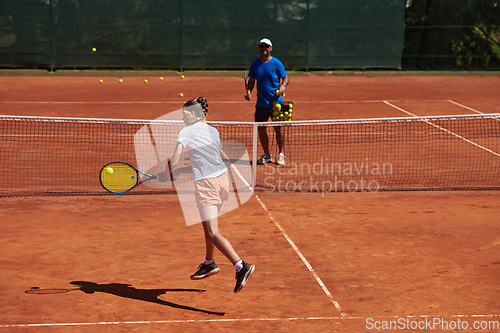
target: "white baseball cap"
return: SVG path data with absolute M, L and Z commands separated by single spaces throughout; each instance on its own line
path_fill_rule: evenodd
M 261 39 L 259 43 L 260 44 L 266 44 L 270 46 L 272 46 L 272 42 L 267 38 L 263 38 L 265 39 Z

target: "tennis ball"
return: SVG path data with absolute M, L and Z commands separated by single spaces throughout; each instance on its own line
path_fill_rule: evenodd
M 289 104 L 289 109 L 292 109 L 293 108 L 293 104 Z
M 145 78 L 144 83 L 148 83 L 148 80 L 146 79 Z
M 102 83 L 103 83 L 103 82 L 102 78 L 99 82 Z
M 279 112 L 281 109 L 281 104 L 276 104 L 276 108 Z
M 280 89 L 276 90 L 276 94 L 279 95 L 279 90 Z
M 93 50 L 91 51 L 96 52 L 96 48 L 95 47 L 91 49 Z
M 114 171 L 113 168 L 109 167 L 108 166 L 105 170 L 106 173 L 109 174 L 113 174 Z
M 164 80 L 163 79 L 163 77 L 160 77 L 160 81 Z
M 179 96 L 182 97 L 185 95 L 182 93 L 180 93 Z
M 181 75 L 181 79 L 184 79 L 186 77 L 183 75 Z
M 122 83 L 124 81 L 121 79 L 119 79 L 119 83 Z

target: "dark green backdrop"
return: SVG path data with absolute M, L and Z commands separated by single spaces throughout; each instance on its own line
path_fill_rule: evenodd
M 180 69 L 244 69 L 259 55 L 257 45 L 260 38 L 269 37 L 274 43 L 273 55 L 281 59 L 287 69 L 386 68 L 400 68 L 404 41 L 404 16 L 407 0 L 270 0 L 237 1 L 216 0 L 0 0 L 0 66 L 22 68 L 157 68 Z

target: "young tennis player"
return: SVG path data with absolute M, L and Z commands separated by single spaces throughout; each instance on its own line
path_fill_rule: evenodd
M 213 275 L 220 271 L 214 260 L 216 248 L 230 260 L 236 269 L 236 285 L 233 292 L 239 292 L 243 287 L 255 269 L 255 266 L 244 262 L 237 254 L 228 240 L 220 234 L 218 227 L 218 214 L 223 204 L 229 197 L 229 185 L 227 169 L 220 155 L 222 147 L 218 131 L 206 123 L 205 118 L 208 111 L 208 103 L 205 97 L 199 97 L 186 102 L 183 107 L 183 119 L 186 125 L 179 133 L 176 147 L 164 173 L 160 177 L 160 181 L 165 180 L 168 171 L 171 179 L 175 179 L 184 169 L 174 169 L 178 162 L 183 149 L 187 149 L 189 153 L 194 180 L 195 190 L 195 198 L 205 233 L 206 255 L 205 261 L 199 265 L 198 271 L 189 277 L 193 280 L 203 279 Z

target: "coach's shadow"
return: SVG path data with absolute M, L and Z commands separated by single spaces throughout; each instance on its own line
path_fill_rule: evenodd
M 95 292 L 100 292 L 110 294 L 121 297 L 150 302 L 179 309 L 180 309 L 217 315 L 222 316 L 226 314 L 223 312 L 215 312 L 199 309 L 193 307 L 177 304 L 159 299 L 159 296 L 168 292 L 203 292 L 206 290 L 194 289 L 137 289 L 127 284 L 114 283 L 106 284 L 100 284 L 84 281 L 74 281 L 70 284 L 80 286 L 80 290 L 88 294 L 91 294 Z

